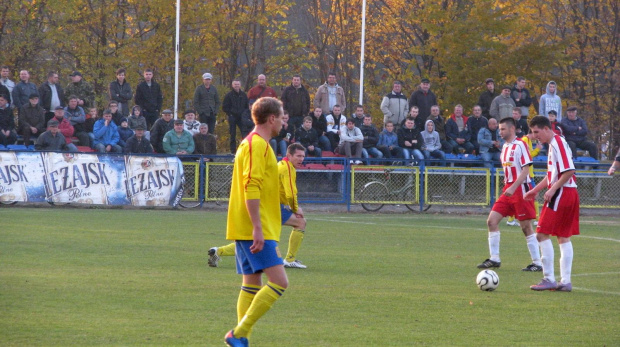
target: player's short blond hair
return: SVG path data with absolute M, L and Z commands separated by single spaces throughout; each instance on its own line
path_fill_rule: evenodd
M 269 116 L 273 115 L 277 118 L 280 117 L 280 111 L 282 108 L 282 104 L 279 100 L 272 97 L 262 97 L 257 100 L 252 106 L 251 114 L 255 124 L 263 124 L 267 122 Z

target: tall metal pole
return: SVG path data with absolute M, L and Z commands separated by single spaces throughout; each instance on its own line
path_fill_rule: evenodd
M 366 0 L 363 0 L 362 17 L 362 22 L 361 45 L 360 69 L 360 82 L 359 101 L 359 105 L 363 105 L 364 78 L 364 74 L 365 52 L 365 41 L 366 19 Z
M 180 0 L 177 0 L 176 9 L 176 28 L 175 51 L 175 79 L 174 102 L 174 119 L 178 119 L 178 103 L 179 81 L 179 65 L 180 45 L 179 41 L 180 23 Z

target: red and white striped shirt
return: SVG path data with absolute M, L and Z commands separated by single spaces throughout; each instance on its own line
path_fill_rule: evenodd
M 563 137 L 558 135 L 555 135 L 549 144 L 548 165 L 547 177 L 548 181 L 548 189 L 556 182 L 557 182 L 563 173 L 570 170 L 575 170 L 574 164 L 572 158 L 572 153 L 570 148 Z M 577 187 L 575 176 L 573 175 L 562 187 Z
M 527 144 L 519 138 L 515 138 L 512 142 L 503 144 L 502 152 L 500 158 L 504 172 L 504 183 L 506 184 L 515 182 L 518 176 L 526 165 L 529 165 L 533 162 Z M 530 180 L 529 174 L 524 182 L 529 184 Z M 525 169 L 529 171 L 529 168 Z

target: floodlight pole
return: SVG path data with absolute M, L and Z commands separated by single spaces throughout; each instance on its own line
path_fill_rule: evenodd
M 363 0 L 362 11 L 362 23 L 361 42 L 361 46 L 360 69 L 360 83 L 359 100 L 359 104 L 363 106 L 364 75 L 365 53 L 365 41 L 366 19 L 366 0 Z
M 175 51 L 175 78 L 174 101 L 174 119 L 176 120 L 178 117 L 178 104 L 179 82 L 179 65 L 180 45 L 179 41 L 180 23 L 180 0 L 177 0 L 176 5 L 176 28 Z

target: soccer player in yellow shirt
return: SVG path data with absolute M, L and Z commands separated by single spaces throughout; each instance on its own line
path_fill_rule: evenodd
M 289 238 L 289 244 L 287 254 L 284 260 L 284 266 L 288 268 L 299 268 L 304 269 L 308 267 L 295 258 L 304 237 L 306 222 L 303 211 L 299 206 L 297 201 L 296 170 L 301 165 L 305 158 L 305 149 L 301 144 L 295 143 L 288 146 L 286 157 L 278 163 L 281 215 L 282 224 L 294 227 Z M 220 247 L 212 247 L 209 251 L 208 265 L 212 267 L 217 267 L 221 256 L 235 256 L 235 242 L 228 245 Z
M 257 99 L 252 108 L 252 117 L 256 125 L 254 129 L 242 142 L 236 152 L 229 203 L 226 238 L 235 242 L 236 252 L 237 272 L 243 276 L 242 285 L 237 304 L 238 325 L 225 335 L 225 342 L 230 346 L 238 347 L 249 346 L 248 336 L 256 321 L 267 312 L 288 286 L 288 280 L 278 246 L 281 226 L 278 171 L 276 158 L 269 145 L 269 140 L 278 134 L 282 126 L 283 107 L 281 101 L 270 97 Z M 263 287 L 262 278 L 264 272 L 268 281 Z

